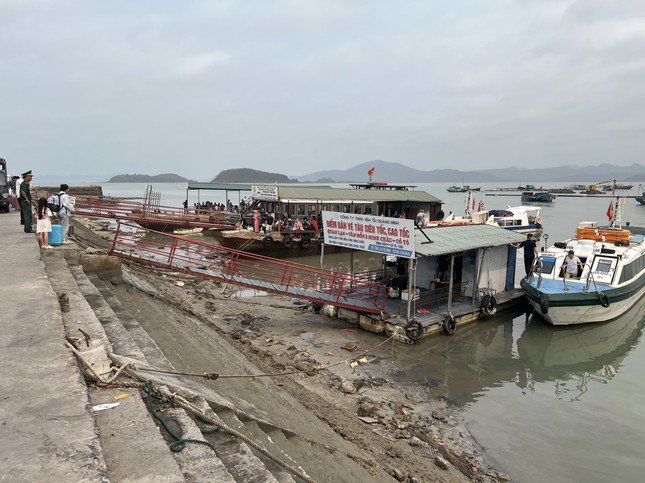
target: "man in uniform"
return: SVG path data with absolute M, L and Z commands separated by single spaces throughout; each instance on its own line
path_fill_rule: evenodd
M 33 233 L 32 220 L 32 201 L 30 189 L 30 183 L 33 176 L 31 170 L 21 175 L 23 181 L 20 185 L 19 200 L 21 209 L 22 217 L 24 221 L 24 233 Z

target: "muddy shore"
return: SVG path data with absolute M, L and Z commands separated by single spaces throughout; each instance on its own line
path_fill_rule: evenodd
M 214 365 L 217 358 L 208 354 L 208 337 L 222 337 L 264 373 L 297 372 L 292 375 L 273 377 L 275 389 L 295 399 L 346 440 L 357 448 L 356 461 L 364 466 L 376 462 L 398 481 L 506 481 L 509 477 L 489 466 L 482 449 L 471 436 L 458 409 L 442 398 L 437 398 L 427 389 L 404 383 L 397 375 L 413 362 L 407 356 L 408 346 L 361 330 L 346 322 L 316 314 L 308 304 L 283 297 L 265 295 L 175 273 L 124 263 L 125 284 L 112 287 L 115 294 L 155 341 L 177 369 L 189 371 L 229 373 L 231 368 Z M 112 235 L 105 223 L 76 222 L 75 236 L 81 245 L 91 251 L 108 249 Z M 226 389 L 260 405 L 267 395 L 246 393 L 241 385 L 232 384 Z M 283 414 L 273 414 L 275 418 L 289 418 Z

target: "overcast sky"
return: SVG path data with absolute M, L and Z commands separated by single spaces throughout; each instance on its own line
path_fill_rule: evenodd
M 223 168 L 249 167 L 297 175 L 328 168 L 345 168 L 364 161 L 382 159 L 422 169 L 440 168 L 473 169 L 488 167 L 644 162 L 645 143 L 645 1 L 593 0 L 565 1 L 336 1 L 332 0 L 250 1 L 111 1 L 0 0 L 0 153 L 16 170 L 29 167 L 42 174 L 94 174 L 175 172 L 197 179 L 209 179 Z

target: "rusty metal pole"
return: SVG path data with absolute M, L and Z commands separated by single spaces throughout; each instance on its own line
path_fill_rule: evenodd
M 413 297 L 413 285 L 412 281 L 413 279 L 414 259 L 409 259 L 408 264 L 408 281 L 407 286 L 408 298 L 407 302 L 406 323 L 411 319 L 411 312 Z

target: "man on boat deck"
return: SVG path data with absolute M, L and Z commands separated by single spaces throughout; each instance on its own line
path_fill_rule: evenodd
M 578 269 L 583 267 L 580 259 L 575 255 L 573 250 L 569 250 L 568 254 L 563 263 L 560 269 L 566 268 L 564 276 L 566 278 L 578 278 Z
M 511 244 L 515 248 L 524 248 L 524 264 L 527 278 L 530 274 L 532 265 L 535 259 L 538 255 L 538 251 L 537 244 L 533 238 L 533 234 L 527 234 L 527 239 L 519 244 Z

